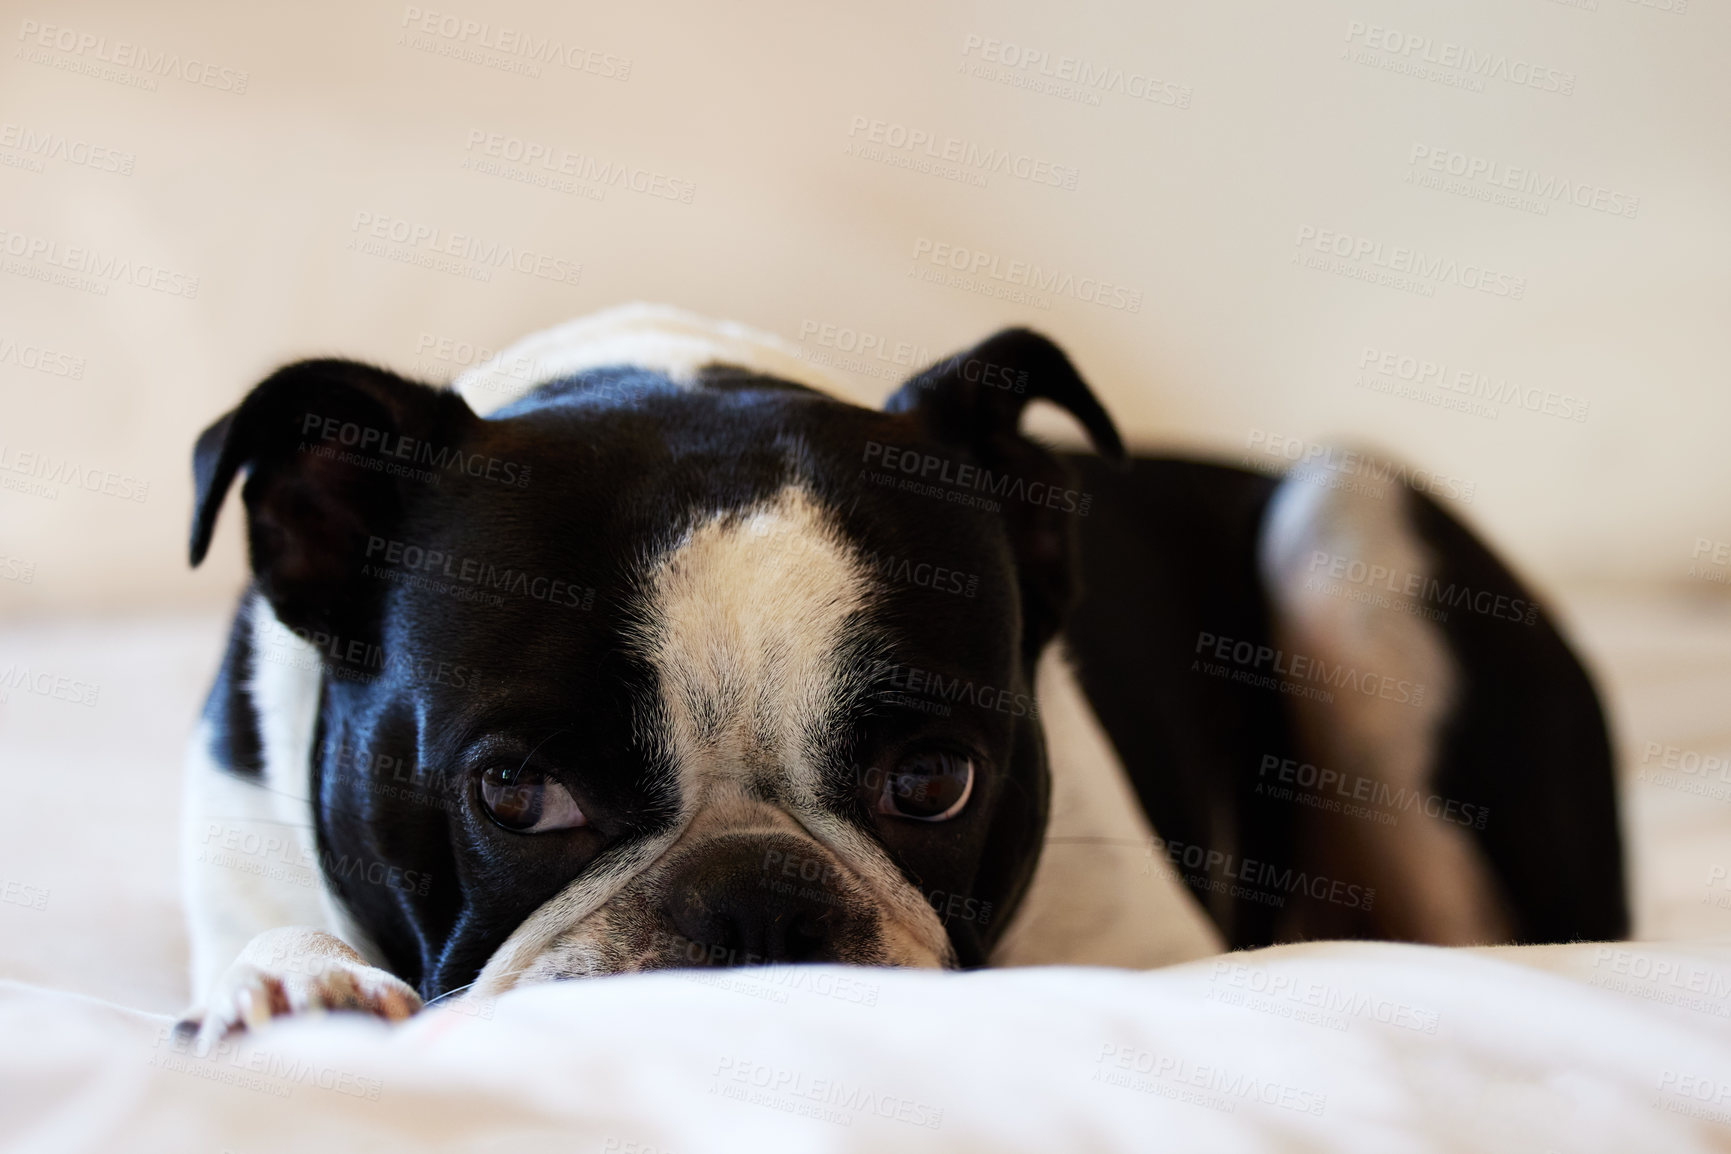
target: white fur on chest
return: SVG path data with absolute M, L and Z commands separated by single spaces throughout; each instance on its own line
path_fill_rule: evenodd
M 201 722 L 187 750 L 182 835 L 182 888 L 189 919 L 192 992 L 199 997 L 257 934 L 283 926 L 307 926 L 337 935 L 376 962 L 378 953 L 331 892 L 319 861 L 311 791 L 311 765 L 320 689 L 319 652 L 281 624 L 267 603 L 255 594 L 239 611 L 251 632 L 253 669 L 246 688 L 257 718 L 263 771 L 257 781 L 239 777 L 219 767 L 210 753 L 210 723 Z
M 1037 670 L 1037 691 L 1052 778 L 1051 814 L 1038 867 L 1028 893 L 990 959 L 993 966 L 1072 964 L 1147 968 L 1175 964 L 1219 953 L 1225 948 L 1217 930 L 1174 872 L 1163 868 L 1154 848 L 1154 833 L 1112 747 L 1083 692 L 1059 640 L 1047 648 Z

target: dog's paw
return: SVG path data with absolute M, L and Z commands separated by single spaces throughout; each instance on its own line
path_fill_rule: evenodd
M 176 1025 L 180 1035 L 196 1035 L 202 1043 L 213 1042 L 234 1033 L 257 1028 L 276 1017 L 337 1010 L 368 1013 L 392 1021 L 403 1020 L 420 1010 L 423 1001 L 411 986 L 384 970 L 370 965 L 347 944 L 324 932 L 302 927 L 290 927 L 267 932 L 254 939 L 215 984 L 203 1006 Z

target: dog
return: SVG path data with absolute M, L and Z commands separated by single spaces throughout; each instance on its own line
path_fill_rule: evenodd
M 1308 449 L 1285 471 L 1126 451 L 1110 417 L 1062 350 L 1040 334 L 1012 328 L 909 376 L 881 408 L 851 403 L 792 345 L 670 309 L 632 305 L 538 334 L 443 389 L 349 360 L 304 360 L 273 373 L 196 440 L 190 560 L 203 560 L 230 484 L 243 472 L 251 576 L 188 756 L 184 871 L 195 1001 L 182 1026 L 216 1036 L 296 1012 L 347 1008 L 398 1020 L 439 999 L 491 997 L 520 984 L 675 967 L 822 962 L 942 968 L 1057 962 L 1149 966 L 1308 937 L 1368 937 L 1451 944 L 1617 939 L 1629 926 L 1609 738 L 1593 683 L 1536 597 L 1429 490 L 1425 476 L 1363 451 Z M 1022 434 L 1024 408 L 1038 399 L 1074 417 L 1096 452 L 1058 451 Z

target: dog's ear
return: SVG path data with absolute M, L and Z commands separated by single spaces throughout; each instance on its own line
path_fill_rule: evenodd
M 250 562 L 261 590 L 289 627 L 340 632 L 350 631 L 369 598 L 359 594 L 359 573 L 368 536 L 386 534 L 402 512 L 407 487 L 435 485 L 438 474 L 417 458 L 446 460 L 477 418 L 457 394 L 412 382 L 380 369 L 343 360 L 310 360 L 283 367 L 254 388 L 238 407 L 208 427 L 197 440 L 193 456 L 195 490 L 189 560 L 196 567 L 206 555 L 220 508 L 236 473 L 244 467 L 248 475 L 241 494 L 247 509 Z
M 1042 494 L 1042 499 L 1005 499 L 1001 503 L 1020 571 L 1025 617 L 1025 651 L 1033 658 L 1063 623 L 1078 592 L 1077 530 L 1074 518 L 1087 515 L 1092 495 L 1076 492 L 1074 475 L 1057 456 L 1019 432 L 1022 414 L 1030 400 L 1045 399 L 1073 415 L 1087 432 L 1098 453 L 1116 463 L 1124 462 L 1125 449 L 1110 417 L 1061 349 L 1046 337 L 1024 328 L 1001 331 L 973 348 L 936 363 L 905 382 L 886 402 L 885 411 L 910 416 L 928 437 L 966 451 L 984 467 L 1007 476 L 1006 492 Z M 1054 487 L 1060 491 L 1055 501 L 1049 499 Z
M 974 347 L 934 364 L 907 381 L 884 405 L 889 413 L 916 413 L 939 441 L 976 446 L 1022 440 L 1018 427 L 1027 402 L 1044 398 L 1068 412 L 1082 424 L 1099 454 L 1115 462 L 1124 460 L 1124 448 L 1112 420 L 1062 350 L 1046 337 L 1023 327 L 1002 330 Z

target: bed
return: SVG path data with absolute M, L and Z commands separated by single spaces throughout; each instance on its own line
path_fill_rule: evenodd
M 661 973 L 515 990 L 491 1002 L 442 1004 L 399 1028 L 343 1015 L 281 1023 L 253 1038 L 202 1052 L 169 1030 L 188 997 L 176 870 L 181 746 L 222 643 L 222 615 L 77 620 L 6 627 L 0 645 L 13 668 L 73 672 L 99 695 L 102 725 L 77 697 L 11 689 L 0 713 L 0 1015 L 0 1123 L 14 1148 L 52 1151 L 553 1150 L 651 1152 L 707 1150 L 1731 1150 L 1731 726 L 1716 709 L 1731 690 L 1731 603 L 1707 588 L 1568 588 L 1552 598 L 1608 696 L 1621 762 L 1637 942 L 1451 950 L 1381 943 L 1306 943 L 1134 972 L 1048 952 L 1063 963 L 950 975 L 831 967 Z

